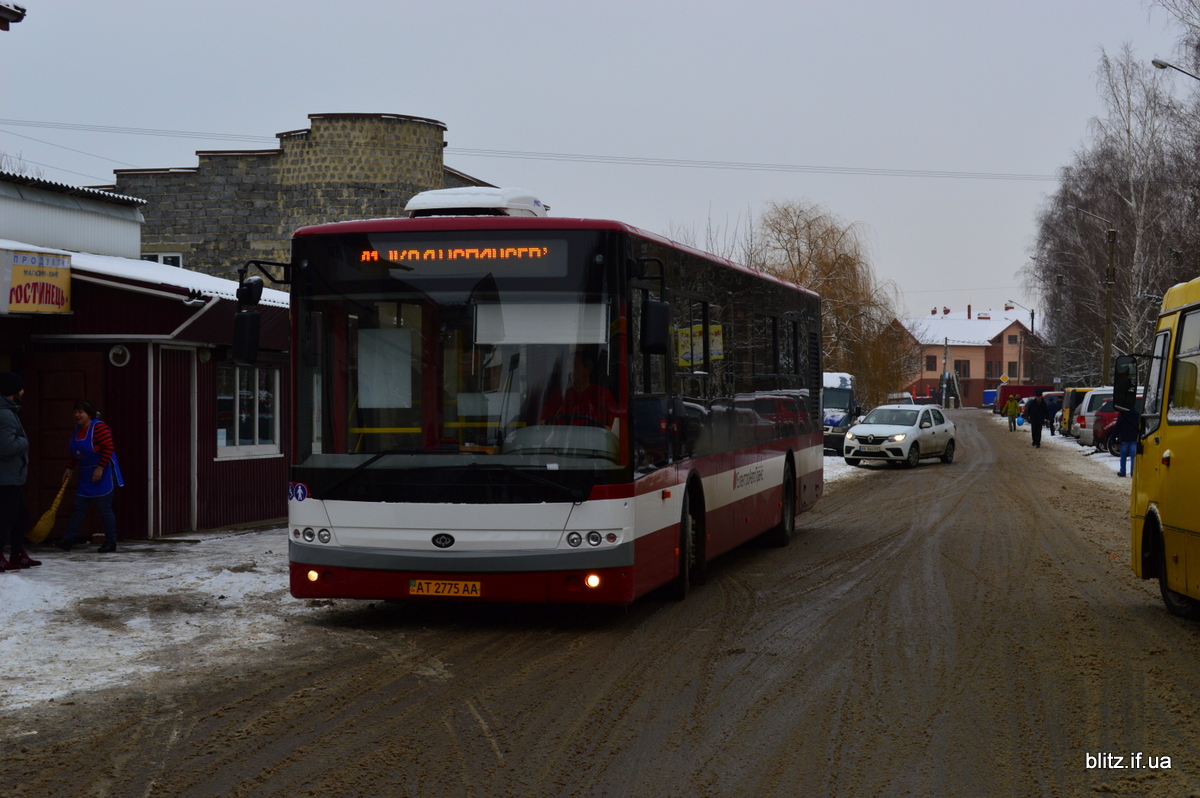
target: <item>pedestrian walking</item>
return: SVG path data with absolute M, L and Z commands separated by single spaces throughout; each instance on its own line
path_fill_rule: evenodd
M 1140 414 L 1135 407 L 1130 409 L 1119 411 L 1115 425 L 1109 434 L 1116 435 L 1119 443 L 1120 462 L 1118 476 L 1125 477 L 1131 474 L 1133 461 L 1140 432 Z
M 1025 409 L 1025 414 L 1030 426 L 1032 438 L 1032 446 L 1040 448 L 1042 431 L 1047 418 L 1048 408 L 1041 391 L 1037 391 L 1032 399 L 1027 402 Z
M 64 479 L 69 479 L 77 468 L 77 488 L 72 511 L 65 534 L 55 545 L 63 551 L 70 551 L 91 505 L 95 504 L 104 525 L 104 543 L 97 549 L 97 553 L 111 553 L 117 551 L 116 534 L 116 521 L 112 506 L 116 486 L 124 484 L 115 452 L 111 430 L 98 416 L 97 408 L 88 400 L 79 400 L 73 406 L 76 427 L 70 441 L 70 457 Z
M 1002 407 L 1002 413 L 1008 417 L 1009 427 L 1009 431 L 1015 431 L 1017 428 L 1016 420 L 1020 411 L 1020 404 L 1015 394 L 1010 394 L 1007 401 Z
M 28 476 L 29 456 L 29 441 L 19 417 L 25 384 L 19 374 L 12 371 L 0 373 L 0 572 L 11 571 L 39 566 L 41 562 L 30 558 L 25 551 L 25 533 L 30 521 L 30 512 L 24 497 L 24 486 Z M 9 550 L 8 559 L 3 555 L 6 543 Z

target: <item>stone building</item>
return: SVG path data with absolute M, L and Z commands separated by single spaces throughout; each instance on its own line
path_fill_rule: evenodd
M 236 280 L 236 269 L 249 258 L 277 261 L 289 260 L 291 233 L 304 225 L 356 219 L 400 216 L 408 199 L 422 190 L 491 185 L 444 165 L 445 124 L 436 120 L 390 114 L 311 114 L 309 129 L 279 133 L 279 149 L 243 151 L 199 151 L 196 168 L 133 169 L 115 170 L 116 182 L 105 189 L 145 200 L 141 257 Z

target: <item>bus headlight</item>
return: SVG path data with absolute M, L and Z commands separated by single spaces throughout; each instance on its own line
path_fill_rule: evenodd
M 592 530 L 587 535 L 587 541 L 592 547 L 598 546 L 602 543 L 603 537 L 598 531 Z
M 318 581 L 319 577 L 319 573 L 315 570 L 309 570 L 306 575 L 310 582 L 314 582 Z
M 314 541 L 315 537 L 315 531 L 311 528 L 305 528 L 302 534 L 305 541 L 310 543 Z
M 322 543 L 329 543 L 331 539 L 331 532 L 327 529 L 321 529 L 317 534 L 318 540 Z
M 579 547 L 582 543 L 583 539 L 581 533 L 572 531 L 568 534 L 566 538 L 568 544 L 572 547 Z
M 601 582 L 600 575 L 593 573 L 589 573 L 584 580 L 585 584 L 590 588 L 594 589 L 599 587 Z

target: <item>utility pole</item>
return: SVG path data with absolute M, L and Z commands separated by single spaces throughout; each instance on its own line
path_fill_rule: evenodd
M 1094 218 L 1108 225 L 1106 236 L 1107 246 L 1107 268 L 1104 283 L 1106 292 L 1105 309 L 1105 322 L 1103 344 L 1101 382 L 1111 380 L 1112 304 L 1112 293 L 1115 282 L 1115 252 L 1117 240 L 1117 232 L 1114 223 L 1095 214 L 1073 205 L 1066 206 L 1078 212 Z
M 1061 273 L 1056 275 L 1055 304 L 1055 329 L 1056 337 L 1055 348 L 1056 352 L 1055 363 L 1055 380 L 1056 388 L 1063 389 L 1065 384 L 1063 378 L 1061 364 L 1061 329 L 1062 325 L 1061 314 L 1061 292 L 1065 277 Z
M 949 354 L 948 337 L 944 337 L 943 367 L 942 382 L 942 406 L 944 410 L 949 408 L 948 400 L 949 386 L 950 382 L 949 378 L 948 361 Z
M 1105 281 L 1106 291 L 1105 320 L 1103 350 L 1102 383 L 1112 381 L 1111 359 L 1113 287 L 1115 283 L 1115 252 L 1117 237 L 1117 231 L 1111 227 L 1107 232 L 1108 264 Z

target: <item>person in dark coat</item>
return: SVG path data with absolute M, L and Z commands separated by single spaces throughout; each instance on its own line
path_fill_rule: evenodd
M 1040 449 L 1041 434 L 1048 415 L 1048 408 L 1041 391 L 1037 391 L 1033 399 L 1027 402 L 1025 410 L 1026 418 L 1030 425 L 1033 446 Z
M 29 441 L 19 417 L 24 389 L 23 379 L 15 372 L 2 372 L 0 376 L 0 572 L 17 570 L 41 565 L 40 561 L 32 560 L 25 551 L 25 533 L 30 523 L 30 512 L 24 497 L 24 486 L 28 475 L 29 461 Z M 11 552 L 6 560 L 3 551 L 6 544 Z
M 1119 442 L 1120 456 L 1120 462 L 1118 476 L 1125 477 L 1131 473 L 1133 457 L 1135 453 L 1140 430 L 1140 415 L 1136 409 L 1120 410 L 1116 422 L 1110 434 L 1116 435 Z M 1129 467 L 1127 470 L 1126 462 L 1128 456 L 1129 462 Z

